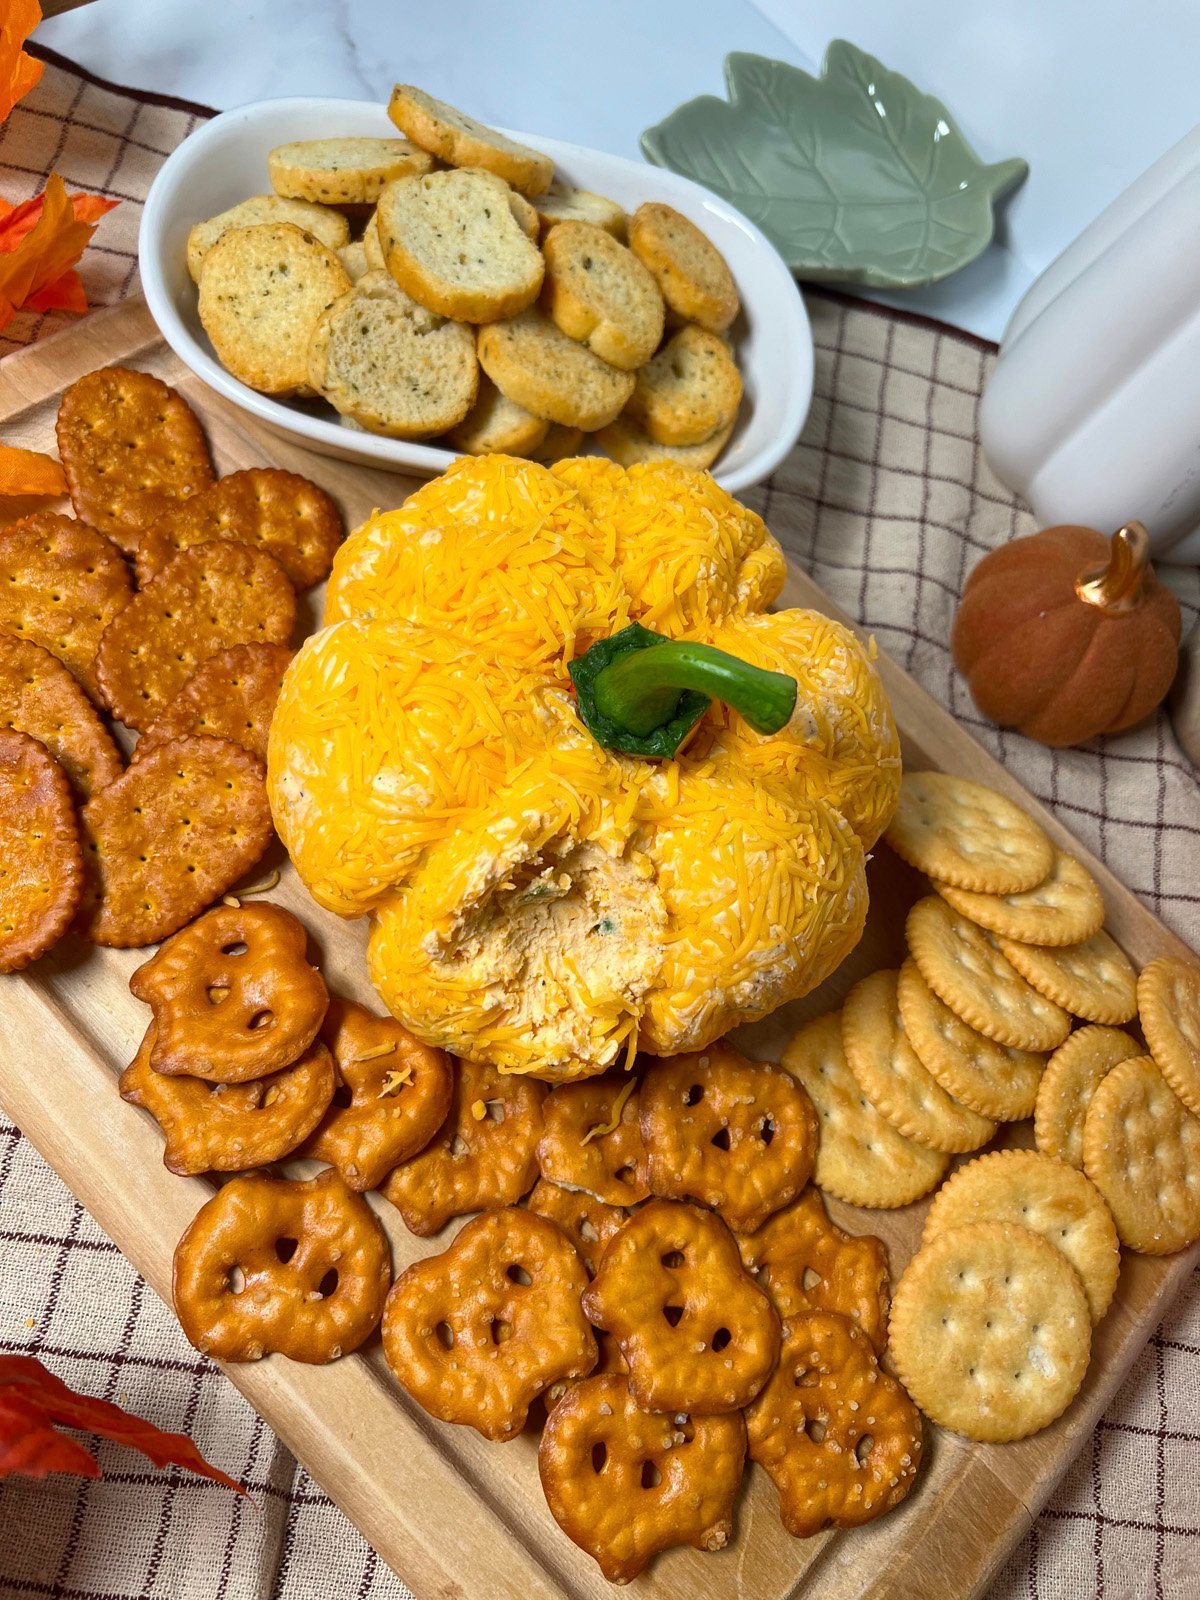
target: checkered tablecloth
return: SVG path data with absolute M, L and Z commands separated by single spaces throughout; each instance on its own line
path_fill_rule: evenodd
M 816 399 L 802 439 L 775 477 L 751 497 L 791 555 L 1192 946 L 1200 949 L 1200 789 L 1163 716 L 1134 733 L 1072 753 L 1052 753 L 981 722 L 950 663 L 946 640 L 965 575 L 983 552 L 1032 527 L 1029 516 L 990 475 L 975 440 L 975 410 L 993 351 L 977 339 L 861 303 L 814 293 L 808 300 L 817 348 Z M 258 1512 L 220 1488 L 100 1446 L 104 1480 L 0 1484 L 0 1596 L 74 1600 L 404 1600 L 408 1594 L 218 1372 L 188 1347 L 173 1319 L 14 1128 L 0 1119 L 0 1350 L 35 1353 L 72 1385 L 121 1402 L 167 1428 L 189 1432 L 209 1458 L 252 1489 Z M 1150 1343 L 1098 1429 L 994 1584 L 988 1600 L 1176 1600 L 1200 1594 L 1200 1288 L 1192 1285 Z M 12 202 L 29 197 L 52 167 L 73 187 L 120 198 L 86 255 L 83 273 L 93 305 L 114 302 L 136 285 L 136 234 L 142 199 L 162 158 L 209 112 L 177 101 L 113 89 L 52 58 L 41 82 L 0 131 L 0 192 Z M 20 314 L 0 338 L 0 351 L 27 344 L 67 317 Z M 1169 572 L 1191 626 L 1200 605 L 1200 573 Z M 487 1575 L 461 1575 L 470 1600 L 487 1600 Z

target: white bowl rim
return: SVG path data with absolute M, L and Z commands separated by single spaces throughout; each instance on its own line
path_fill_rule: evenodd
M 138 237 L 139 270 L 146 304 L 166 343 L 180 360 L 218 394 L 278 432 L 289 433 L 314 449 L 363 461 L 365 457 L 383 469 L 439 474 L 457 457 L 443 447 L 347 429 L 339 423 L 300 412 L 239 382 L 199 344 L 173 305 L 156 239 L 187 171 L 234 121 L 252 120 L 259 113 L 303 108 L 332 116 L 377 108 L 378 102 L 330 97 L 288 96 L 250 102 L 221 112 L 191 133 L 166 159 L 154 178 L 144 205 Z M 814 358 L 811 328 L 801 293 L 787 265 L 762 231 L 724 199 L 688 178 L 649 164 L 534 133 L 500 128 L 510 138 L 542 148 L 559 163 L 582 157 L 584 163 L 596 159 L 647 174 L 648 199 L 687 194 L 747 236 L 759 249 L 759 272 L 780 289 L 785 283 L 789 293 L 779 295 L 781 307 L 793 306 L 791 325 L 777 328 L 777 344 L 789 351 L 794 371 L 784 412 L 764 442 L 723 471 L 718 460 L 713 477 L 732 493 L 764 481 L 792 449 L 807 419 L 813 394 Z

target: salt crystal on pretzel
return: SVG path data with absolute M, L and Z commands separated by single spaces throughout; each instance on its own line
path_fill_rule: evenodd
M 617 1234 L 631 1215 L 626 1208 L 604 1203 L 585 1191 L 569 1189 L 544 1178 L 538 1181 L 527 1200 L 528 1209 L 552 1221 L 565 1233 L 577 1250 L 590 1276 L 594 1276 L 602 1253 L 609 1240 Z

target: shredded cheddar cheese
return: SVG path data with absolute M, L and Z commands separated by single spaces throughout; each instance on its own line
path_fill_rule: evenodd
M 622 1088 L 613 1103 L 610 1112 L 610 1119 L 607 1123 L 594 1125 L 583 1136 L 581 1142 L 585 1146 L 593 1139 L 603 1137 L 615 1131 L 620 1124 L 624 1107 L 636 1086 L 636 1080 L 631 1078 Z

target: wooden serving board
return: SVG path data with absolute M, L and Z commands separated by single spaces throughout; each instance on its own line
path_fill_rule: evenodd
M 414 1405 L 390 1377 L 376 1336 L 362 1352 L 320 1369 L 277 1358 L 227 1369 L 228 1376 L 420 1600 L 580 1600 L 612 1594 L 596 1567 L 559 1533 L 541 1498 L 532 1432 L 504 1446 L 486 1443 L 470 1429 L 439 1424 Z M 731 1549 L 715 1556 L 677 1550 L 654 1562 L 633 1586 L 647 1600 L 778 1600 L 819 1592 L 824 1600 L 949 1600 L 978 1594 L 1025 1530 L 1100 1416 L 1200 1255 L 1196 1249 L 1166 1260 L 1126 1255 L 1114 1304 L 1096 1332 L 1092 1364 L 1081 1394 L 1057 1424 L 1022 1444 L 986 1447 L 931 1428 L 926 1466 L 906 1504 L 864 1529 L 793 1540 L 780 1525 L 774 1488 L 757 1466 L 748 1468 Z M 169 1300 L 172 1252 L 191 1217 L 213 1190 L 207 1180 L 174 1178 L 162 1165 L 160 1133 L 147 1115 L 119 1101 L 114 1080 L 142 1037 L 148 1013 L 128 994 L 127 979 L 145 952 L 99 950 L 70 937 L 25 974 L 3 980 L 6 1049 L 0 1053 L 0 1103 L 159 1295 Z M 415 485 L 401 478 L 311 454 L 261 428 L 217 398 L 185 370 L 161 340 L 143 304 L 135 301 L 90 317 L 80 326 L 6 360 L 0 373 L 0 431 L 7 442 L 54 450 L 53 426 L 60 390 L 88 370 L 117 361 L 150 370 L 181 390 L 205 422 L 219 472 L 270 463 L 310 475 L 338 499 L 351 527 L 376 506 L 395 506 Z M 906 766 L 941 768 L 994 785 L 1024 804 L 1051 835 L 1083 860 L 1104 888 L 1110 929 L 1137 965 L 1163 954 L 1190 953 L 895 664 L 881 659 L 900 729 Z M 871 914 L 861 946 L 816 994 L 748 1030 L 741 1041 L 752 1054 L 775 1056 L 798 1023 L 836 1005 L 856 979 L 903 956 L 903 916 L 923 882 L 883 849 L 870 867 Z M 298 912 L 310 929 L 330 986 L 376 1005 L 365 975 L 363 924 L 346 924 L 315 907 L 276 846 L 283 881 L 273 897 Z M 833 1202 L 832 1215 L 853 1231 L 879 1233 L 888 1243 L 894 1277 L 902 1270 L 920 1234 L 925 1204 L 893 1212 L 862 1212 Z M 413 1239 L 387 1203 L 372 1196 L 392 1240 L 397 1270 L 448 1241 Z M 781 602 L 839 613 L 812 581 L 793 568 Z M 0 501 L 0 520 L 9 521 L 22 509 Z M 320 594 L 310 598 L 307 626 L 319 617 Z M 1010 1135 L 1028 1144 L 1028 1124 Z

